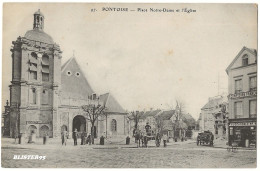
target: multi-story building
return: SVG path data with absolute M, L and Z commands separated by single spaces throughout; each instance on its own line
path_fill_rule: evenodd
M 10 124 L 6 126 L 10 132 L 9 134 L 12 138 L 18 134 L 25 138 L 32 133 L 35 133 L 37 137 L 41 137 L 45 135 L 52 137 L 56 137 L 60 136 L 63 129 L 67 130 L 71 136 L 75 129 L 80 132 L 92 132 L 95 137 L 102 135 L 105 133 L 111 135 L 122 135 L 126 134 L 127 124 L 125 111 L 111 94 L 107 93 L 98 97 L 91 87 L 74 56 L 61 66 L 62 52 L 59 46 L 53 40 L 51 36 L 44 32 L 44 23 L 45 17 L 39 10 L 34 13 L 33 29 L 26 32 L 25 37 L 18 37 L 16 41 L 13 41 L 13 47 L 11 48 L 12 56 L 12 79 L 10 87 Z M 105 114 L 101 119 L 96 120 L 94 127 L 90 125 L 89 118 L 83 108 L 84 105 L 102 105 L 106 107 Z
M 230 145 L 234 142 L 238 143 L 239 146 L 243 146 L 256 145 L 256 139 L 257 117 L 257 51 L 254 49 L 250 49 L 244 46 L 231 63 L 227 68 L 226 71 L 229 77 L 228 88 L 229 93 L 228 97 L 229 105 L 229 143 Z
M 208 102 L 202 107 L 200 116 L 199 121 L 200 132 L 201 131 L 210 131 L 214 134 L 216 138 L 226 138 L 227 134 L 226 135 L 227 125 L 228 127 L 227 122 L 228 114 L 226 110 L 227 106 L 227 99 L 223 96 L 218 96 L 210 98 L 209 98 Z

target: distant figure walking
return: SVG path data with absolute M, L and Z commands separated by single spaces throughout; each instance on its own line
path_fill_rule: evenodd
M 77 144 L 77 139 L 78 137 L 77 133 L 77 129 L 75 129 L 73 133 L 74 146 L 78 145 Z
M 65 145 L 66 147 L 67 137 L 68 139 L 68 134 L 66 130 L 65 130 L 61 132 L 63 133 L 61 135 L 62 141 L 62 145 Z
M 81 145 L 85 145 L 85 132 L 84 130 L 81 134 Z
M 164 133 L 163 138 L 164 147 L 166 147 L 167 138 L 168 138 L 166 134 L 165 135 Z
M 155 137 L 156 141 L 156 146 L 159 147 L 160 145 L 161 138 L 159 132 L 156 134 L 156 139 Z
M 91 133 L 90 133 L 87 138 L 87 144 L 91 145 L 92 142 Z

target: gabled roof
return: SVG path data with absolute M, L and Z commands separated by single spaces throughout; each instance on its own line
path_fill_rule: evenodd
M 140 118 L 140 119 L 144 119 L 151 116 L 154 117 L 156 116 L 154 115 L 156 115 L 160 112 L 162 111 L 159 109 L 156 110 L 154 110 L 146 111 Z
M 175 112 L 175 110 L 171 110 L 167 111 L 164 111 L 161 113 L 156 116 L 163 118 L 161 119 L 165 120 L 170 120 L 170 119 L 173 115 Z
M 148 115 L 145 116 L 149 117 L 147 116 L 154 116 L 160 112 L 162 110 L 158 109 L 157 110 L 153 110 L 146 114 Z
M 201 110 L 213 108 L 217 106 L 218 105 L 223 102 L 223 97 L 217 97 L 219 98 L 214 98 L 209 100 L 201 109 Z
M 256 56 L 257 54 L 257 53 L 256 49 L 248 48 L 244 46 L 233 60 L 227 68 L 226 71 L 227 75 L 228 73 L 228 72 L 235 62 L 241 55 L 245 50 L 246 50 Z
M 61 69 L 61 71 L 62 73 L 64 69 L 73 58 L 72 56 L 71 58 L 66 61 L 62 66 Z
M 121 106 L 117 101 L 110 93 L 105 93 L 107 94 L 100 95 L 100 97 L 99 97 L 102 102 L 103 102 L 107 109 L 106 112 L 108 113 L 112 113 L 127 114 L 127 113 Z
M 61 83 L 62 93 L 65 94 L 66 94 L 72 97 L 87 99 L 90 94 L 91 96 L 94 92 L 87 80 L 84 74 L 84 73 L 77 62 L 75 57 L 71 57 L 61 68 Z M 72 73 L 70 74 L 72 75 L 68 75 L 68 72 Z M 79 73 L 79 75 L 78 76 L 75 74 Z

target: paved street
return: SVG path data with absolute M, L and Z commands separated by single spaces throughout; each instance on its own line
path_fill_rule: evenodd
M 47 145 L 34 144 L 18 145 L 14 144 L 9 140 L 4 140 L 2 140 L 2 167 L 42 167 L 47 168 L 54 167 L 62 167 L 71 168 L 75 167 L 98 168 L 216 168 L 235 168 L 256 167 L 256 150 L 250 150 L 240 149 L 236 152 L 229 152 L 224 148 L 217 148 L 205 146 L 197 146 L 194 141 L 179 142 L 175 143 L 170 143 L 166 148 L 162 147 L 156 148 L 153 142 L 150 141 L 149 148 L 136 148 L 135 144 L 128 145 L 108 144 L 104 146 L 96 145 L 82 145 L 74 146 L 71 139 L 66 147 L 53 142 Z M 41 155 L 46 156 L 46 160 L 13 160 L 14 155 Z

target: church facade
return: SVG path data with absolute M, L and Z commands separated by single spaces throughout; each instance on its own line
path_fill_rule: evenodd
M 27 138 L 31 133 L 35 133 L 37 137 L 42 137 L 46 135 L 50 137 L 59 137 L 63 129 L 68 130 L 70 137 L 75 129 L 80 132 L 91 133 L 91 125 L 85 112 L 82 106 L 92 103 L 93 104 L 98 103 L 106 106 L 105 114 L 96 121 L 94 125 L 94 136 L 97 137 L 105 134 L 107 136 L 126 135 L 128 126 L 127 114 L 114 97 L 109 93 L 98 96 L 92 89 L 74 56 L 61 66 L 62 52 L 60 48 L 49 35 L 44 32 L 44 16 L 39 10 L 34 13 L 33 29 L 26 32 L 25 37 L 18 37 L 17 40 L 12 42 L 13 46 L 11 49 L 12 55 L 12 79 L 10 87 L 10 101 L 9 124 L 7 129 L 9 136 L 14 137 L 19 134 Z

